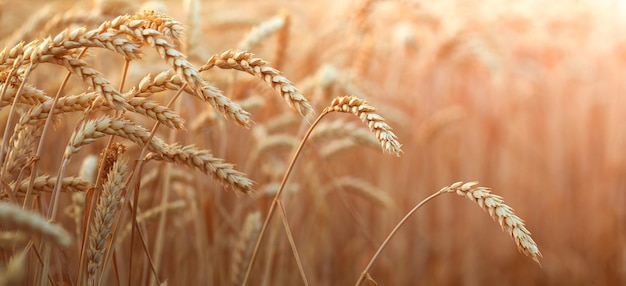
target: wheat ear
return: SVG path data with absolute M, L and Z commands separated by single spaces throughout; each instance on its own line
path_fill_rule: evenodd
M 397 138 L 385 121 L 383 117 L 374 112 L 376 109 L 366 103 L 366 101 L 353 96 L 345 96 L 336 98 L 332 101 L 330 106 L 324 109 L 323 111 L 311 125 L 305 134 L 289 164 L 281 182 L 281 184 L 273 199 L 259 234 L 253 251 L 249 261 L 242 285 L 247 285 L 248 280 L 262 241 L 264 234 L 277 206 L 280 208 L 281 202 L 280 197 L 284 190 L 288 179 L 299 156 L 303 149 L 305 143 L 314 129 L 326 114 L 333 112 L 343 112 L 352 113 L 360 118 L 364 123 L 368 124 L 371 131 L 375 133 L 377 138 L 385 151 L 395 155 L 399 156 L 401 152 L 401 145 L 397 140 Z M 281 218 L 286 231 L 289 237 L 290 231 L 284 214 Z M 300 261 L 293 245 L 292 246 L 296 261 Z M 302 277 L 306 279 L 302 270 L 301 271 Z
M 230 187 L 238 191 L 245 193 L 249 193 L 252 191 L 253 181 L 249 179 L 242 173 L 234 169 L 232 164 L 226 163 L 221 159 L 213 157 L 210 151 L 206 150 L 201 150 L 192 145 L 182 146 L 176 144 L 172 145 L 166 145 L 163 149 L 161 153 L 151 153 L 146 156 L 146 160 L 153 159 L 176 163 L 198 169 L 208 174 L 212 175 L 214 179 L 226 187 Z
M 89 237 L 89 247 L 87 251 L 88 265 L 88 277 L 89 285 L 93 285 L 97 276 L 98 271 L 102 271 L 102 265 L 103 257 L 108 239 L 111 234 L 111 228 L 115 217 L 117 213 L 118 206 L 121 199 L 122 190 L 125 188 L 123 178 L 126 172 L 126 163 L 122 160 L 118 160 L 113 165 L 103 186 L 103 191 L 96 207 L 95 216 Z
M 18 206 L 2 201 L 0 201 L 0 224 L 4 225 L 4 226 L 21 230 L 39 235 L 45 240 L 60 246 L 66 247 L 70 245 L 72 241 L 70 234 L 59 226 L 48 222 L 40 215 L 30 211 L 25 210 Z
M 401 149 L 401 145 L 398 141 L 396 136 L 392 131 L 391 127 L 386 123 L 383 117 L 375 113 L 376 109 L 368 104 L 365 100 L 352 96 L 342 96 L 336 98 L 332 101 L 330 106 L 324 109 L 323 113 L 336 112 L 352 113 L 360 118 L 369 127 L 370 131 L 374 133 L 379 141 L 384 151 L 392 154 L 398 156 L 402 153 Z
M 497 218 L 503 230 L 509 233 L 516 243 L 519 250 L 539 264 L 538 258 L 542 256 L 536 244 L 531 237 L 529 232 L 526 228 L 522 219 L 517 216 L 513 213 L 513 209 L 504 203 L 502 197 L 492 194 L 489 188 L 480 187 L 477 182 L 457 182 L 449 186 L 445 187 L 423 200 L 407 213 L 394 228 L 379 247 L 361 274 L 355 285 L 360 285 L 366 277 L 369 277 L 369 271 L 375 261 L 394 235 L 398 232 L 399 228 L 423 205 L 438 196 L 445 193 L 456 193 L 462 196 L 466 197 L 475 202 L 485 210 L 495 219 Z
M 478 182 L 457 182 L 448 187 L 443 188 L 438 192 L 443 193 L 454 193 L 467 198 L 475 202 L 484 210 L 488 212 L 493 219 L 498 221 L 503 231 L 507 232 L 515 242 L 519 251 L 531 258 L 539 264 L 539 259 L 542 255 L 538 249 L 537 245 L 532 238 L 530 233 L 526 228 L 523 220 L 515 215 L 512 208 L 505 204 L 502 197 L 491 193 L 490 189 L 478 186 Z
M 259 58 L 255 58 L 253 53 L 245 52 L 236 52 L 229 50 L 217 55 L 213 55 L 199 70 L 200 72 L 205 71 L 215 66 L 224 69 L 231 69 L 240 70 L 262 79 L 266 82 L 271 85 L 288 104 L 303 116 L 309 115 L 313 113 L 313 108 L 307 100 L 295 87 L 288 79 L 283 76 L 281 72 L 269 66 L 267 62 Z

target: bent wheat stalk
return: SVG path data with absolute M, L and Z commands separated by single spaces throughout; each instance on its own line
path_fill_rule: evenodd
M 398 232 L 399 228 L 423 205 L 439 195 L 446 193 L 456 193 L 473 201 L 490 214 L 493 219 L 497 219 L 502 229 L 508 233 L 516 243 L 519 251 L 531 258 L 540 265 L 538 260 L 541 254 L 529 231 L 526 228 L 523 220 L 513 213 L 513 209 L 504 203 L 502 197 L 491 193 L 490 189 L 478 186 L 478 182 L 457 182 L 449 186 L 445 187 L 423 200 L 407 213 L 394 228 L 380 246 L 367 265 L 361 274 L 355 285 L 360 285 L 369 275 L 369 271 L 375 261 L 394 235 Z
M 275 195 L 258 236 L 253 252 L 249 261 L 242 285 L 246 285 L 260 247 L 262 239 L 276 208 L 280 203 L 280 197 L 285 187 L 287 180 L 304 145 L 314 129 L 324 116 L 332 112 L 340 112 L 351 113 L 359 117 L 370 129 L 376 136 L 383 148 L 383 151 L 399 156 L 401 152 L 401 145 L 398 141 L 396 135 L 391 131 L 391 127 L 387 125 L 383 117 L 375 113 L 375 108 L 367 104 L 367 102 L 354 96 L 342 96 L 334 99 L 328 107 L 324 109 L 321 113 L 308 129 L 293 156 L 282 180 L 279 188 Z M 285 230 L 289 236 L 290 230 L 286 227 L 288 222 L 282 217 Z M 296 253 L 293 253 L 297 261 L 299 259 Z

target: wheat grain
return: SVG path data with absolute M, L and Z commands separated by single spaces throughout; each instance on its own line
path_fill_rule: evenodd
M 66 247 L 71 244 L 72 240 L 69 234 L 59 226 L 55 224 L 47 222 L 43 217 L 31 211 L 25 210 L 18 206 L 2 201 L 0 201 L 0 224 L 1 224 L 7 227 L 39 235 L 45 240 L 60 246 Z
M 218 55 L 214 54 L 199 70 L 200 72 L 205 71 L 215 66 L 224 69 L 233 69 L 243 71 L 260 78 L 272 86 L 288 104 L 303 116 L 307 116 L 313 113 L 313 108 L 304 96 L 300 94 L 293 84 L 288 79 L 283 76 L 281 72 L 267 65 L 267 62 L 259 58 L 255 58 L 253 54 L 248 52 L 236 52 L 229 50 Z
M 503 198 L 497 195 L 491 193 L 490 189 L 478 186 L 478 182 L 457 182 L 449 186 L 442 188 L 438 193 L 454 193 L 467 198 L 475 202 L 483 209 L 488 212 L 493 219 L 498 221 L 503 231 L 507 232 L 515 242 L 519 251 L 539 263 L 539 257 L 542 256 L 536 244 L 532 238 L 530 233 L 526 228 L 523 220 L 513 213 L 513 209 L 504 203 Z
M 376 136 L 381 145 L 383 150 L 396 156 L 399 156 L 401 152 L 401 145 L 398 141 L 396 135 L 391 131 L 391 127 L 386 123 L 383 117 L 375 113 L 376 109 L 368 104 L 365 100 L 352 96 L 342 96 L 334 99 L 331 103 L 331 105 L 324 109 L 323 113 L 336 112 L 352 113 L 362 120 Z

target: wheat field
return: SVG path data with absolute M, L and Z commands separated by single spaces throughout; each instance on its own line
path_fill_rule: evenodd
M 0 174 L 0 285 L 626 285 L 626 159 L 626 111 L 626 1 L 612 1 L 465 1 L 356 0 L 352 1 L 141 1 L 0 1 Z

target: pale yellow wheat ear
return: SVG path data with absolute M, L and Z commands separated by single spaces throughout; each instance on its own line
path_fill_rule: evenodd
M 103 263 L 107 243 L 112 234 L 112 228 L 114 220 L 118 212 L 118 207 L 122 196 L 122 192 L 125 187 L 123 180 L 126 173 L 127 166 L 124 160 L 118 160 L 111 165 L 104 183 L 102 192 L 95 210 L 95 216 L 94 221 L 91 227 L 88 239 L 90 244 L 87 251 L 88 265 L 88 280 L 90 285 L 94 285 L 97 276 L 103 269 Z
M 369 272 L 374 262 L 388 244 L 391 239 L 414 213 L 425 204 L 441 194 L 450 193 L 456 193 L 473 201 L 490 214 L 493 219 L 497 219 L 503 230 L 507 232 L 513 239 L 516 243 L 519 251 L 531 258 L 541 266 L 538 259 L 542 256 L 530 233 L 526 228 L 522 219 L 515 215 L 512 208 L 505 204 L 502 197 L 492 194 L 489 188 L 478 186 L 478 182 L 457 182 L 449 186 L 443 188 L 423 200 L 411 209 L 396 225 L 381 244 L 364 269 L 361 274 L 355 285 L 360 285 L 365 279 L 372 280 Z
M 20 207 L 6 202 L 0 201 L 0 225 L 10 228 L 20 230 L 41 236 L 44 240 L 60 246 L 66 247 L 70 245 L 72 241 L 70 234 L 59 226 L 48 222 L 43 217 L 36 213 L 23 209 Z
M 342 96 L 334 99 L 329 106 L 324 109 L 323 113 L 338 112 L 351 113 L 359 117 L 369 128 L 376 136 L 384 151 L 399 157 L 402 152 L 401 147 L 402 146 L 397 139 L 397 136 L 392 132 L 392 128 L 386 123 L 384 118 L 375 112 L 377 109 L 368 104 L 366 100 L 358 98 L 354 96 Z
M 213 55 L 199 70 L 200 72 L 208 70 L 215 66 L 224 69 L 229 69 L 240 70 L 262 79 L 272 86 L 287 103 L 291 107 L 303 116 L 308 116 L 314 112 L 312 107 L 308 101 L 295 87 L 288 79 L 284 77 L 280 71 L 268 65 L 268 63 L 262 59 L 254 57 L 254 54 L 242 51 L 236 52 L 229 50 L 219 54 Z
M 450 186 L 442 188 L 438 193 L 454 193 L 467 198 L 475 202 L 483 209 L 488 212 L 493 219 L 498 221 L 503 231 L 507 232 L 516 243 L 518 250 L 538 263 L 541 255 L 537 245 L 532 238 L 530 233 L 526 228 L 523 220 L 513 213 L 513 209 L 504 203 L 503 198 L 497 195 L 491 193 L 490 189 L 485 187 L 480 187 L 477 182 L 456 182 Z

